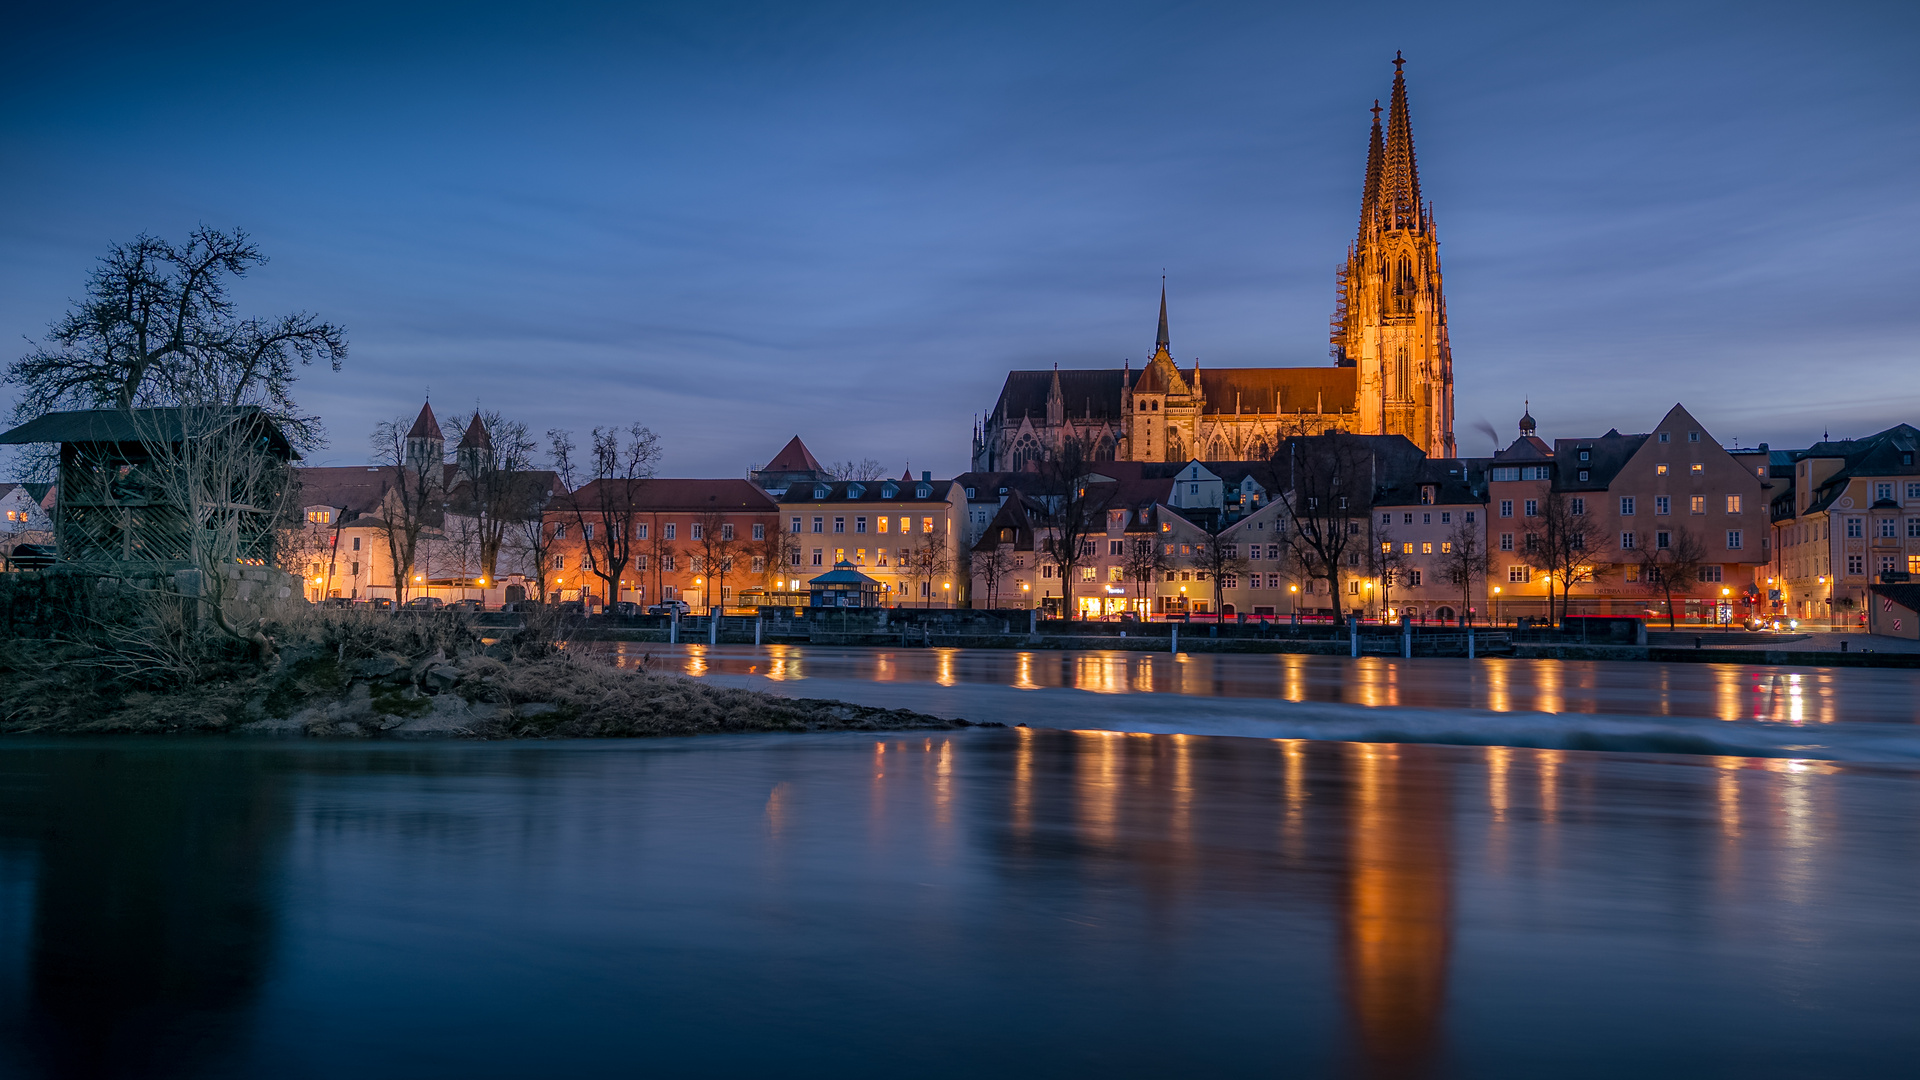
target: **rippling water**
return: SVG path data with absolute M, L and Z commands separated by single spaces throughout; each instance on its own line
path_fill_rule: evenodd
M 5 743 L 0 754 L 0 1065 L 11 1076 L 738 1076 L 1890 1076 L 1911 1069 L 1920 1001 L 1920 772 L 1818 762 L 1009 729 L 912 736 L 813 735 L 530 745 L 268 745 L 210 741 Z

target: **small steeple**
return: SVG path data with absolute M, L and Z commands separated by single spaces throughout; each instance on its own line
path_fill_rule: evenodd
M 1519 429 L 1521 437 L 1526 438 L 1534 436 L 1536 429 L 1536 423 L 1530 412 L 1530 400 L 1522 399 L 1525 401 L 1523 415 L 1519 423 Z
M 1163 274 L 1163 283 L 1159 314 L 1158 330 L 1156 340 L 1156 353 L 1169 353 L 1170 339 L 1169 335 L 1165 276 Z
M 444 437 L 429 403 L 423 403 L 423 407 L 405 438 L 405 463 L 407 467 L 419 470 L 431 465 L 443 464 L 444 457 Z
M 1360 231 L 1363 242 L 1368 229 L 1369 220 L 1373 220 L 1379 200 L 1384 157 L 1383 138 L 1380 118 L 1381 108 L 1377 98 L 1372 108 L 1373 120 L 1363 188 L 1363 199 Z

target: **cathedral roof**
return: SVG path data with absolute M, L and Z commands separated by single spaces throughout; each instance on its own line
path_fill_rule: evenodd
M 1133 389 L 1137 392 L 1182 395 L 1191 394 L 1191 389 L 1163 347 L 1143 370 Z
M 491 441 L 490 434 L 482 423 L 480 414 L 476 411 L 470 424 L 465 432 L 459 445 L 459 449 L 491 449 Z
M 1205 415 L 1232 415 L 1237 409 L 1242 413 L 1271 413 L 1352 412 L 1357 407 L 1357 368 L 1328 366 L 1293 368 L 1219 368 L 1203 370 L 1198 377 L 1205 397 Z
M 1120 415 L 1124 375 L 1121 369 L 1084 369 L 1052 371 L 1013 371 L 1009 373 L 993 412 L 1016 422 L 1025 414 L 1044 419 L 1047 413 L 1047 399 L 1057 373 L 1066 416 L 1071 419 L 1089 416 L 1116 420 Z

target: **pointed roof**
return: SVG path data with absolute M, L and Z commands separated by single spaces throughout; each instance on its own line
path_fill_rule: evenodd
M 1156 354 L 1163 354 L 1169 352 L 1170 341 L 1168 323 L 1167 304 L 1165 279 L 1163 275 L 1163 284 L 1160 305 L 1158 328 L 1156 340 Z
M 1423 226 L 1421 198 L 1402 66 L 1405 62 L 1396 51 L 1394 84 L 1391 94 L 1379 199 L 1382 226 L 1386 229 L 1419 229 Z
M 1535 434 L 1537 425 L 1530 413 L 1530 399 L 1524 402 L 1523 415 L 1519 422 L 1519 431 L 1522 436 L 1530 436 Z
M 489 449 L 491 445 L 490 435 L 481 420 L 480 414 L 476 411 L 459 445 L 459 449 Z
M 1363 240 L 1368 230 L 1369 222 L 1379 201 L 1384 153 L 1379 100 L 1375 99 L 1372 111 L 1373 117 L 1363 190 L 1363 197 L 1360 230 Z
M 900 480 L 900 482 L 907 483 L 911 483 L 913 480 L 909 463 Z
M 407 434 L 407 439 L 424 439 L 443 441 L 439 425 L 429 403 L 424 403 L 421 411 Z
M 771 473 L 807 471 L 821 473 L 825 471 L 803 443 L 800 437 L 796 435 L 790 441 L 761 471 Z

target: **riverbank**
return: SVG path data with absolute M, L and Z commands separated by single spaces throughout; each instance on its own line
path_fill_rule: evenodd
M 617 738 L 764 732 L 892 731 L 973 727 L 968 721 L 916 712 L 723 687 L 675 673 L 648 671 L 644 662 L 624 667 L 542 643 L 483 642 L 455 621 L 403 635 L 350 635 L 358 628 L 330 619 L 282 629 L 283 648 L 269 665 L 207 661 L 186 670 L 164 669 L 70 642 L 12 639 L 0 643 L 0 734 L 209 734 L 328 738 L 474 739 Z

